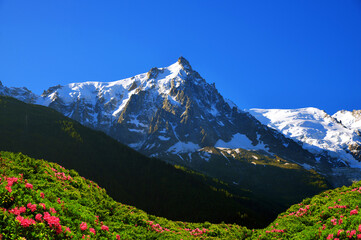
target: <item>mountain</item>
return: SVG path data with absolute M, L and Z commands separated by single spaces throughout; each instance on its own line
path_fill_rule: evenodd
M 212 224 L 208 222 L 200 223 L 173 221 L 151 215 L 134 207 L 114 201 L 98 184 L 79 175 L 76 171 L 67 169 L 55 163 L 34 159 L 20 153 L 1 152 L 0 163 L 0 239 L 7 239 L 141 239 L 269 239 L 359 239 L 361 235 L 360 215 L 361 193 L 361 183 L 357 182 L 350 186 L 327 191 L 294 205 L 280 215 L 264 229 L 251 229 L 234 224 Z
M 248 111 L 261 122 L 266 125 L 279 131 L 289 138 L 299 142 L 302 147 L 312 153 L 316 156 L 317 163 L 308 167 L 316 168 L 320 165 L 324 164 L 325 160 L 332 165 L 332 173 L 334 176 L 341 175 L 345 175 L 349 178 L 359 179 L 361 171 L 361 139 L 357 128 L 358 124 L 357 120 L 359 116 L 357 111 L 351 112 L 340 111 L 333 116 L 328 115 L 325 111 L 314 108 L 302 108 L 300 109 L 252 109 Z
M 240 189 L 247 189 L 272 201 L 281 202 L 283 207 L 316 193 L 326 186 L 322 177 L 297 165 L 314 165 L 316 160 L 312 154 L 305 150 L 298 143 L 263 125 L 250 114 L 241 110 L 230 101 L 223 98 L 217 90 L 214 84 L 209 84 L 194 70 L 186 59 L 182 57 L 175 63 L 165 68 L 153 68 L 148 72 L 129 78 L 112 82 L 96 82 L 74 83 L 63 86 L 56 86 L 46 90 L 35 103 L 52 108 L 85 125 L 104 132 L 115 139 L 150 157 L 157 157 L 169 163 L 182 165 L 201 173 L 221 180 L 233 186 L 235 193 Z M 266 177 L 268 184 L 262 184 Z M 321 171 L 328 172 L 325 166 Z M 261 155 L 264 160 L 257 160 Z M 295 190 L 295 184 L 299 189 Z
M 74 169 L 84 176 L 96 182 L 107 189 L 108 194 L 118 201 L 135 206 L 150 213 L 176 220 L 239 223 L 246 226 L 263 226 L 273 219 L 277 213 L 266 200 L 264 200 L 245 189 L 237 191 L 237 195 L 229 193 L 232 189 L 226 184 L 216 179 L 192 172 L 184 167 L 170 165 L 158 159 L 149 158 L 122 144 L 101 132 L 90 129 L 52 109 L 37 105 L 27 104 L 13 98 L 0 96 L 0 151 L 21 152 L 30 156 L 49 160 L 70 169 Z M 35 172 L 28 170 L 28 176 Z
M 9 96 L 17 99 L 27 103 L 33 103 L 40 97 L 38 96 L 25 87 L 18 88 L 16 87 L 7 87 L 3 85 L 1 81 L 0 82 L 0 95 L 3 96 Z
M 150 157 L 156 157 L 174 165 L 181 165 L 212 178 L 216 178 L 229 185 L 231 194 L 242 195 L 246 189 L 268 201 L 279 206 L 280 211 L 291 204 L 317 193 L 331 185 L 320 174 L 327 176 L 333 166 L 326 161 L 322 166 L 311 169 L 307 166 L 319 166 L 313 154 L 303 148 L 296 142 L 273 129 L 263 125 L 249 113 L 241 110 L 230 101 L 223 98 L 217 90 L 214 84 L 209 84 L 194 70 L 186 59 L 182 57 L 175 63 L 165 68 L 153 68 L 148 72 L 129 78 L 112 82 L 94 82 L 74 83 L 63 86 L 51 87 L 36 99 L 35 103 L 52 108 L 84 125 L 103 132 L 121 142 Z

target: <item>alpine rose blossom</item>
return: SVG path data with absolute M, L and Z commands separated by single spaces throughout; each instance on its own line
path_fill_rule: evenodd
M 101 228 L 101 230 L 105 231 L 109 231 L 109 227 L 105 225 L 102 225 Z
M 42 221 L 42 214 L 36 214 L 35 219 L 38 221 Z
M 87 223 L 86 222 L 82 222 L 80 225 L 80 229 L 83 231 L 85 231 L 87 228 Z
M 26 188 L 33 189 L 33 185 L 29 183 L 26 183 L 25 186 Z
M 358 214 L 358 210 L 356 209 L 350 211 L 350 216 L 353 215 L 354 215 Z
M 89 228 L 89 231 L 95 235 L 96 235 L 96 232 L 94 228 Z
M 35 212 L 37 207 L 36 204 L 34 204 L 28 203 L 27 206 L 28 210 L 29 209 L 33 212 Z

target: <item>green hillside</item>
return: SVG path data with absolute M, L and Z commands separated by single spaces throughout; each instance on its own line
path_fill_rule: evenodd
M 83 176 L 96 182 L 107 189 L 108 194 L 117 201 L 135 206 L 149 213 L 175 220 L 199 222 L 207 221 L 214 222 L 236 223 L 251 227 L 264 226 L 274 219 L 278 213 L 266 201 L 258 199 L 249 191 L 238 190 L 236 195 L 228 193 L 228 186 L 214 179 L 181 168 L 177 168 L 160 160 L 149 158 L 120 143 L 101 132 L 92 130 L 66 117 L 52 109 L 36 105 L 26 104 L 10 97 L 0 97 L 0 150 L 15 152 L 21 152 L 35 158 L 43 159 L 60 164 L 69 169 L 75 169 Z
M 41 160 L 36 160 L 25 155 L 1 151 L 0 165 L 0 239 L 129 239 L 191 239 L 196 238 L 205 239 L 361 239 L 361 219 L 359 208 L 361 201 L 361 182 L 354 183 L 351 187 L 344 187 L 324 192 L 312 198 L 305 199 L 302 203 L 292 206 L 265 229 L 249 229 L 233 224 L 192 223 L 179 221 L 173 221 L 151 215 L 135 208 L 115 201 L 107 195 L 105 190 L 93 182 L 82 177 L 74 170 L 68 170 L 57 164 Z

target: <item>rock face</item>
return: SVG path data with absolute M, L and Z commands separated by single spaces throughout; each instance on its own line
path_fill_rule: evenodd
M 276 127 L 263 124 L 251 114 L 241 110 L 230 101 L 223 98 L 216 89 L 214 84 L 209 84 L 194 70 L 186 59 L 181 56 L 176 63 L 164 68 L 153 68 L 148 72 L 129 78 L 113 82 L 95 82 L 73 83 L 68 85 L 51 87 L 35 100 L 31 97 L 26 100 L 53 108 L 87 126 L 104 132 L 121 142 L 149 156 L 156 157 L 173 164 L 185 165 L 195 170 L 223 180 L 236 186 L 244 186 L 252 173 L 265 174 L 276 173 L 275 168 L 285 171 L 295 164 L 302 167 L 292 167 L 293 171 L 297 171 L 306 179 L 311 179 L 309 170 L 313 169 L 325 176 L 333 176 L 333 169 L 337 167 L 350 167 L 349 162 L 336 159 L 329 156 L 320 154 L 316 156 L 309 149 L 304 147 L 300 140 L 287 135 L 283 135 Z M 351 180 L 344 174 L 333 184 L 338 185 Z M 351 145 L 349 152 L 358 151 L 359 146 Z M 254 158 L 260 158 L 259 155 L 265 156 L 266 160 L 258 162 Z M 285 183 L 290 180 L 285 178 L 281 180 Z M 269 165 L 270 162 L 278 163 Z M 244 169 L 254 169 L 249 171 Z

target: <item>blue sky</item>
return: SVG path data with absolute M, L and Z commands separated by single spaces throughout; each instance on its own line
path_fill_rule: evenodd
M 313 106 L 325 110 L 331 114 L 340 109 L 361 109 L 361 0 L 314 0 L 292 1 L 286 0 L 208 1 L 102 1 L 86 0 L 38 1 L 0 0 L 0 79 L 6 86 L 26 86 L 37 94 L 53 85 L 87 81 L 113 81 L 146 72 L 153 67 L 163 67 L 174 63 L 180 56 L 184 56 L 209 84 L 215 82 L 217 88 L 223 96 L 232 100 L 241 108 L 296 108 Z

